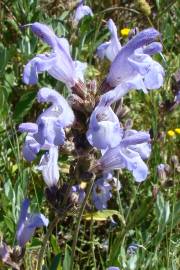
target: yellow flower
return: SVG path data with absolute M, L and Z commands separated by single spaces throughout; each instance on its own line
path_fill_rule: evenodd
M 124 28 L 120 30 L 121 35 L 124 36 L 128 36 L 128 35 L 130 31 L 130 29 L 128 28 Z
M 87 185 L 87 183 L 82 181 L 80 184 L 80 188 L 83 189 L 85 189 Z
M 173 137 L 175 136 L 175 132 L 173 130 L 169 130 L 167 133 L 168 136 Z
M 180 134 L 180 128 L 176 128 L 175 131 L 177 134 Z

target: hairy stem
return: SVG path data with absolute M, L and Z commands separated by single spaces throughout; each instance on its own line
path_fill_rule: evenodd
M 77 218 L 77 222 L 74 236 L 73 240 L 72 249 L 71 259 L 70 270 L 73 270 L 74 261 L 75 253 L 77 242 L 80 226 L 80 225 L 82 218 L 85 208 L 86 204 L 90 194 L 91 190 L 92 189 L 95 177 L 93 175 L 92 179 L 91 179 L 87 189 L 86 195 L 80 209 L 79 214 Z

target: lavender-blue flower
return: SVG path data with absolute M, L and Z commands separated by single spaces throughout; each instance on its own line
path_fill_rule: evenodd
M 93 13 L 90 7 L 86 5 L 82 4 L 85 2 L 81 0 L 80 0 L 75 11 L 74 18 L 73 18 L 76 23 L 77 23 L 86 16 L 93 16 Z
M 146 165 L 143 160 L 144 156 L 148 156 L 149 152 L 149 148 L 147 154 L 142 153 L 140 144 L 149 143 L 150 137 L 149 133 L 143 132 L 137 132 L 136 134 L 123 138 L 119 145 L 113 148 L 108 149 L 103 155 L 100 159 L 98 163 L 104 173 L 107 172 L 111 171 L 115 169 L 126 168 L 130 171 L 131 171 L 134 177 L 137 182 L 141 182 L 145 180 L 147 177 L 148 173 L 148 169 Z M 132 147 L 136 146 L 136 148 L 135 149 Z
M 45 42 L 52 47 L 52 51 L 50 53 L 40 54 L 38 55 L 27 63 L 24 69 L 23 77 L 23 81 L 27 84 L 36 84 L 38 80 L 38 74 L 46 71 L 52 76 L 56 79 L 61 81 L 65 83 L 69 88 L 73 87 L 77 82 L 78 84 L 79 79 L 83 80 L 83 75 L 85 71 L 87 65 L 78 61 L 73 61 L 70 54 L 70 47 L 67 39 L 57 37 L 53 31 L 47 26 L 43 24 L 35 22 L 37 23 L 31 24 L 31 28 L 34 33 Z
M 111 34 L 111 38 L 110 41 L 103 43 L 99 46 L 98 46 L 97 50 L 97 54 L 102 60 L 105 57 L 111 61 L 113 61 L 120 50 L 121 49 L 121 45 L 118 38 L 116 25 L 114 23 L 112 19 L 109 19 L 107 23 L 107 25 Z
M 45 226 L 47 227 L 49 222 L 47 218 L 42 214 L 39 213 L 30 215 L 28 212 L 29 205 L 30 203 L 28 199 L 25 199 L 22 203 L 17 229 L 16 236 L 17 242 L 20 247 L 24 247 L 25 245 L 30 239 L 34 233 L 36 228 L 42 227 Z
M 118 118 L 111 108 L 111 107 L 100 103 L 94 110 L 91 115 L 90 120 L 88 131 L 87 130 L 86 136 L 90 144 L 95 147 L 99 149 L 105 149 L 108 147 L 114 147 L 120 143 L 122 136 L 122 130 L 120 126 L 119 120 Z
M 23 155 L 28 161 L 32 161 L 36 156 L 40 149 L 47 150 L 52 146 L 57 145 L 63 145 L 65 140 L 65 135 L 64 128 L 65 128 L 73 124 L 74 120 L 74 114 L 71 108 L 68 104 L 66 100 L 56 91 L 52 89 L 46 88 L 42 88 L 38 91 L 37 98 L 40 103 L 49 102 L 53 104 L 40 115 L 35 123 L 22 123 L 19 127 L 19 132 L 28 132 L 23 149 Z
M 111 190 L 112 188 L 110 184 L 106 181 L 106 177 L 101 177 L 103 178 L 100 178 L 94 183 L 92 195 L 92 200 L 95 206 L 98 210 L 102 210 L 107 208 L 107 203 L 110 199 L 112 197 Z
M 52 188 L 57 185 L 59 179 L 59 175 L 58 156 L 58 147 L 56 146 L 51 146 L 48 152 L 45 153 L 42 157 L 39 164 L 38 169 L 38 170 L 42 171 L 43 178 L 45 182 L 49 188 Z
M 150 55 L 161 52 L 162 47 L 159 42 L 155 42 L 158 36 L 160 36 L 159 32 L 152 28 L 150 28 L 139 33 L 131 40 L 125 45 L 121 49 L 117 55 L 112 63 L 108 74 L 106 79 L 106 83 L 112 88 L 110 89 L 116 88 L 105 94 L 100 98 L 105 100 L 110 103 L 116 101 L 133 89 L 142 90 L 146 93 L 150 90 L 159 88 L 162 86 L 164 78 L 164 71 L 162 67 L 158 62 L 154 61 Z

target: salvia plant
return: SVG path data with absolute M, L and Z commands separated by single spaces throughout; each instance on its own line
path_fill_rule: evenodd
M 94 80 L 86 80 L 86 70 L 88 65 L 72 58 L 71 53 L 71 46 L 65 37 L 58 37 L 50 26 L 37 22 L 22 26 L 31 30 L 34 35 L 49 46 L 49 51 L 36 55 L 25 65 L 23 73 L 23 80 L 25 84 L 30 85 L 38 84 L 40 74 L 46 72 L 55 79 L 65 84 L 69 95 L 65 97 L 57 91 L 46 86 L 37 91 L 37 102 L 45 106 L 43 111 L 39 113 L 35 122 L 27 122 L 19 125 L 19 132 L 26 134 L 22 152 L 23 156 L 27 161 L 32 162 L 40 156 L 40 161 L 36 168 L 41 172 L 46 186 L 45 191 L 45 196 L 55 216 L 54 220 L 50 221 L 41 213 L 29 214 L 28 209 L 30 202 L 26 198 L 22 203 L 16 234 L 16 245 L 11 247 L 2 242 L 0 249 L 0 255 L 3 262 L 7 265 L 11 265 L 15 269 L 21 269 L 22 260 L 25 253 L 26 244 L 34 233 L 35 229 L 43 226 L 47 227 L 47 233 L 45 237 L 39 254 L 37 270 L 42 269 L 42 264 L 47 242 L 56 224 L 75 212 L 77 219 L 76 226 L 73 238 L 70 269 L 73 269 L 77 241 L 80 225 L 84 213 L 92 213 L 96 210 L 101 211 L 108 208 L 108 204 L 112 197 L 122 188 L 115 171 L 126 169 L 131 173 L 135 181 L 140 183 L 146 180 L 149 174 L 148 167 L 146 162 L 151 155 L 151 139 L 148 131 L 133 129 L 131 120 L 124 125 L 120 122 L 124 112 L 123 97 L 133 90 L 142 91 L 147 94 L 154 89 L 158 89 L 163 85 L 164 75 L 164 69 L 158 62 L 153 59 L 153 55 L 161 53 L 160 33 L 155 28 L 149 28 L 137 33 L 131 32 L 125 44 L 120 43 L 116 26 L 111 18 L 106 24 L 110 32 L 110 40 L 100 45 L 97 49 L 97 55 L 102 61 L 106 57 L 109 61 L 109 72 L 100 84 Z M 58 160 L 63 152 L 71 157 L 68 181 L 64 182 L 60 181 L 60 170 Z M 93 16 L 92 10 L 80 0 L 74 14 L 74 20 L 76 24 L 86 15 Z M 129 248 L 129 252 L 135 252 L 139 245 L 133 243 Z M 115 270 L 120 268 L 111 265 L 108 269 Z

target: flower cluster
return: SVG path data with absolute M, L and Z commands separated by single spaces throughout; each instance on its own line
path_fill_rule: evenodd
M 111 192 L 112 188 L 108 181 L 108 175 L 112 176 L 114 170 L 126 168 L 131 172 L 137 182 L 142 182 L 147 178 L 148 172 L 148 168 L 144 161 L 149 158 L 151 149 L 149 132 L 139 131 L 129 128 L 123 128 L 122 124 L 116 114 L 112 109 L 111 105 L 133 89 L 142 90 L 146 93 L 150 90 L 160 88 L 163 83 L 164 71 L 161 65 L 152 58 L 153 55 L 162 51 L 162 44 L 156 40 L 160 35 L 158 31 L 152 28 L 143 31 L 138 33 L 123 46 L 120 43 L 114 22 L 110 19 L 107 24 L 111 34 L 111 40 L 100 45 L 97 49 L 97 54 L 102 60 L 105 56 L 112 62 L 108 73 L 99 90 L 97 89 L 93 92 L 84 81 L 84 72 L 87 65 L 88 64 L 73 60 L 70 54 L 70 46 L 67 39 L 57 37 L 53 30 L 47 26 L 37 22 L 30 25 L 32 32 L 51 47 L 51 53 L 38 55 L 34 58 L 25 66 L 23 78 L 24 82 L 28 84 L 33 84 L 37 82 L 39 73 L 46 71 L 55 78 L 65 83 L 69 91 L 69 99 L 71 106 L 68 103 L 57 91 L 47 88 L 40 89 L 37 95 L 37 101 L 43 103 L 48 102 L 52 105 L 40 114 L 35 123 L 24 123 L 19 126 L 20 132 L 27 132 L 25 143 L 23 149 L 23 155 L 27 160 L 32 161 L 40 150 L 45 150 L 46 152 L 42 157 L 38 168 L 42 173 L 44 180 L 49 188 L 56 186 L 59 178 L 58 159 L 58 153 L 59 149 L 66 141 L 65 128 L 69 127 L 73 127 L 74 140 L 75 148 L 80 156 L 77 147 L 77 136 L 81 137 L 85 135 L 85 138 L 92 147 L 100 151 L 101 157 L 94 162 L 93 173 L 97 173 L 97 179 L 94 185 L 92 195 L 92 200 L 97 209 L 103 209 L 107 207 L 107 202 L 112 196 Z M 89 123 L 84 134 L 76 128 L 81 120 L 83 114 L 84 104 L 89 105 L 90 111 Z M 92 15 L 86 7 L 80 2 L 77 8 L 75 16 L 78 21 L 81 16 L 79 14 L 82 9 Z M 83 148 L 82 141 L 80 146 Z M 87 115 L 85 121 L 88 121 Z M 99 102 L 95 102 L 98 98 Z M 83 152 L 86 157 L 88 155 Z

